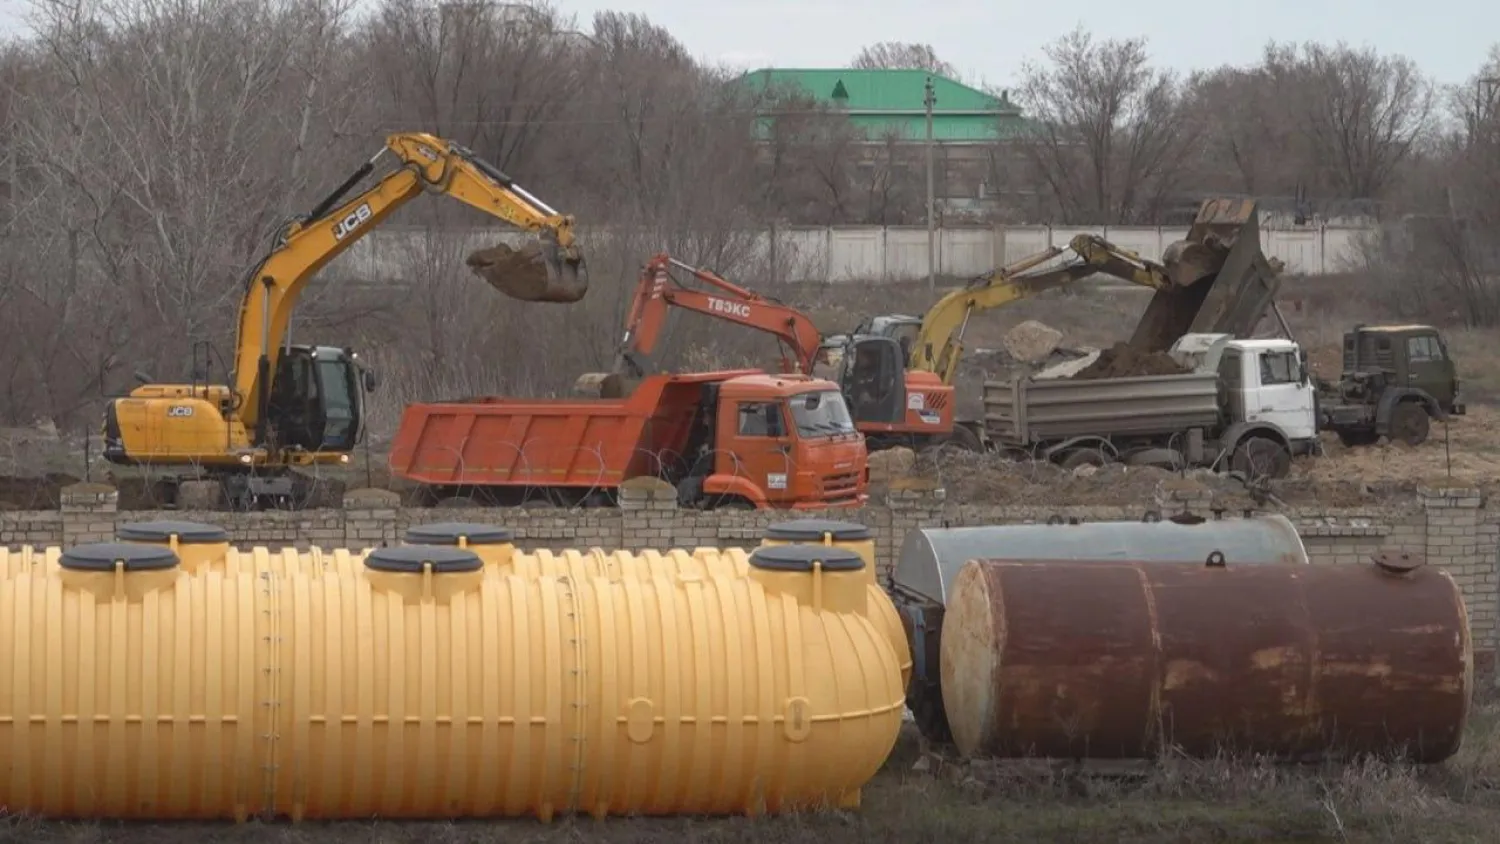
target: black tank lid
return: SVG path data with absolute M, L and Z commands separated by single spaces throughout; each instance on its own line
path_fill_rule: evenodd
M 89 572 L 110 572 L 115 570 L 116 563 L 123 563 L 125 571 L 130 572 L 167 570 L 177 566 L 180 562 L 176 553 L 168 547 L 120 542 L 109 542 L 81 545 L 69 549 L 60 554 L 59 565 L 64 569 Z
M 425 564 L 431 563 L 434 574 L 464 573 L 482 570 L 482 559 L 471 550 L 436 546 L 400 546 L 375 549 L 365 557 L 365 566 L 374 571 L 394 573 L 422 573 Z
M 811 573 L 815 562 L 821 562 L 824 572 L 851 572 L 863 570 L 865 566 L 864 558 L 850 549 L 820 545 L 790 544 L 757 547 L 748 560 L 753 567 L 769 571 Z

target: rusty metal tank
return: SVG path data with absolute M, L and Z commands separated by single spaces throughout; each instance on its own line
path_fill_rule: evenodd
M 892 595 L 911 649 L 913 666 L 908 687 L 908 705 L 921 732 L 933 741 L 951 741 L 946 719 L 938 669 L 948 585 L 963 565 L 971 559 L 1127 559 L 1160 563 L 1200 563 L 1215 551 L 1237 563 L 1288 562 L 1306 564 L 1310 560 L 1292 521 L 1278 514 L 1247 518 L 1162 520 L 1149 513 L 1142 520 L 1067 523 L 1057 520 L 1044 523 L 951 528 L 920 528 L 908 532 L 894 566 Z
M 1216 557 L 1204 565 L 1162 564 L 1129 560 L 973 561 L 965 564 L 951 584 L 941 650 L 943 701 L 955 744 L 964 755 L 1112 759 L 1153 757 L 1165 749 L 1199 758 L 1224 751 L 1303 761 L 1369 754 L 1435 764 L 1458 750 L 1471 702 L 1473 650 L 1462 592 L 1447 572 L 1409 559 L 1332 566 L 1246 565 Z

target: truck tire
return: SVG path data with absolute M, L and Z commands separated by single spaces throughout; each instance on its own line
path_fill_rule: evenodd
M 1430 428 L 1430 418 L 1425 408 L 1418 401 L 1405 401 L 1396 405 L 1392 410 L 1388 425 L 1388 438 L 1394 442 L 1402 442 L 1410 446 L 1420 445 L 1427 440 Z
M 1243 440 L 1235 449 L 1231 458 L 1230 468 L 1249 480 L 1270 479 L 1282 479 L 1290 473 L 1291 463 L 1291 452 L 1282 444 L 1266 437 L 1254 436 Z
M 977 434 L 971 429 L 962 425 L 955 425 L 951 434 L 943 445 L 949 445 L 970 452 L 981 453 L 985 450 Z
M 1070 450 L 1058 460 L 1058 464 L 1062 469 L 1071 470 L 1086 466 L 1102 467 L 1111 461 L 1099 448 L 1083 447 Z

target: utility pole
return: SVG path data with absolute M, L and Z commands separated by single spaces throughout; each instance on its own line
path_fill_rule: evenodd
M 935 295 L 936 245 L 934 182 L 934 155 L 933 110 L 936 100 L 932 78 L 928 76 L 924 88 L 924 98 L 926 129 L 926 209 L 928 241 L 928 269 L 927 280 L 929 297 Z

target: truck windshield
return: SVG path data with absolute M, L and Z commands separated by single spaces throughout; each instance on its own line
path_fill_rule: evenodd
M 790 399 L 790 404 L 799 436 L 803 438 L 813 438 L 843 435 L 855 433 L 855 427 L 842 394 L 836 390 L 825 390 L 798 395 Z

